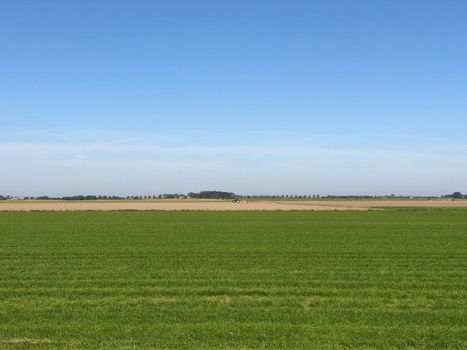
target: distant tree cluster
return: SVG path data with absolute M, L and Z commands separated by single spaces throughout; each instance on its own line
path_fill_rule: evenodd
M 0 200 L 7 200 L 11 199 L 11 196 L 7 195 L 0 195 Z
M 169 194 L 165 193 L 167 194 L 151 195 L 139 195 L 127 196 L 126 199 L 133 200 L 140 200 L 159 199 L 182 199 L 186 198 L 186 195 L 182 194 L 175 193 L 173 194 Z
M 160 199 L 183 199 L 187 197 L 186 195 L 182 194 L 174 193 L 176 194 L 166 194 L 168 193 L 157 196 Z
M 467 195 L 463 194 L 460 192 L 453 192 L 455 193 L 445 195 L 441 197 L 447 198 L 458 199 L 465 199 L 463 198 L 467 199 Z
M 96 196 L 96 195 L 77 195 L 73 196 L 54 197 L 46 196 L 40 196 L 34 197 L 30 196 L 28 197 L 24 197 L 25 200 L 71 200 L 75 201 L 80 200 L 118 200 L 125 199 L 124 197 L 116 196 L 108 196 L 104 195 L 104 196 L 100 195 Z
M 242 196 L 243 198 L 254 199 L 300 199 L 315 198 L 319 198 L 319 194 L 318 196 L 314 195 L 297 195 L 281 194 L 277 194 L 275 195 L 246 195 Z
M 393 194 L 389 195 L 376 196 L 374 195 L 326 195 L 312 194 L 314 195 L 309 194 L 297 195 L 282 194 L 280 195 L 248 195 L 242 196 L 243 198 L 260 199 L 321 199 L 319 198 L 326 199 L 364 199 L 387 198 L 416 198 L 412 196 L 397 196 Z M 437 198 L 435 197 L 422 197 L 425 198 Z
M 100 196 L 93 195 L 89 195 L 85 196 L 81 195 L 76 195 L 78 196 L 71 196 L 61 197 L 62 200 L 113 200 L 124 199 L 124 197 L 114 196 L 104 196 L 98 195 Z
M 231 199 L 239 197 L 232 192 L 216 191 L 202 191 L 198 193 L 192 192 L 187 193 L 189 194 L 175 193 L 167 193 L 155 195 L 147 195 L 143 196 L 139 195 L 129 196 L 125 199 L 137 200 L 158 199 L 187 199 L 191 198 L 200 199 Z
M 120 198 L 120 199 L 135 200 L 155 199 L 159 197 L 156 195 L 132 195 L 124 198 Z
M 233 199 L 239 197 L 234 193 L 230 192 L 218 191 L 202 191 L 198 193 L 191 192 L 186 195 L 190 198 L 209 199 Z

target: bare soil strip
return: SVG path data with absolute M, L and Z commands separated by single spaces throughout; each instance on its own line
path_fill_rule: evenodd
M 19 338 L 15 338 L 5 339 L 1 337 L 0 338 L 0 346 L 1 344 L 12 345 L 32 345 L 47 344 L 52 343 L 52 341 L 48 339 L 39 339 Z
M 372 208 L 385 207 L 467 207 L 467 200 L 458 200 L 454 201 L 450 200 L 329 200 L 307 201 L 255 201 L 244 203 L 235 203 L 224 201 L 192 201 L 159 201 L 50 201 L 8 201 L 0 202 L 0 211 L 105 211 L 128 210 L 153 210 L 174 211 L 187 210 L 210 211 L 237 211 L 260 210 L 272 211 L 275 210 L 367 210 Z

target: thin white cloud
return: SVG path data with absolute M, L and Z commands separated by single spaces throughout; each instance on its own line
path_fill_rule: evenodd
M 89 130 L 41 130 L 37 130 L 0 141 L 0 161 L 5 170 L 0 173 L 0 192 L 23 195 L 32 194 L 115 193 L 120 194 L 164 192 L 181 192 L 217 187 L 244 193 L 341 193 L 380 194 L 387 193 L 410 194 L 437 194 L 461 189 L 467 177 L 467 153 L 464 148 L 433 150 L 407 150 L 376 148 L 329 147 L 307 142 L 297 144 L 296 140 L 277 140 L 265 137 L 258 142 L 231 144 L 225 144 L 220 141 L 204 144 L 198 139 L 187 139 L 177 136 L 155 135 L 147 133 Z

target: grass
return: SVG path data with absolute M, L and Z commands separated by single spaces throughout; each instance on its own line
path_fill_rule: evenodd
M 362 212 L 48 212 L 0 213 L 0 348 L 13 349 L 220 349 L 332 349 L 363 348 L 462 349 L 467 347 L 467 209 L 405 209 Z

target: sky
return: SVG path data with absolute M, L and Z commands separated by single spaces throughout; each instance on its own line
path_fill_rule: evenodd
M 226 190 L 241 194 L 400 195 L 437 195 L 467 190 L 467 1 L 431 0 L 280 1 L 246 0 L 229 1 L 85 0 L 14 0 L 0 4 L 0 193 L 20 196 L 93 194 L 141 195 L 208 190 Z

